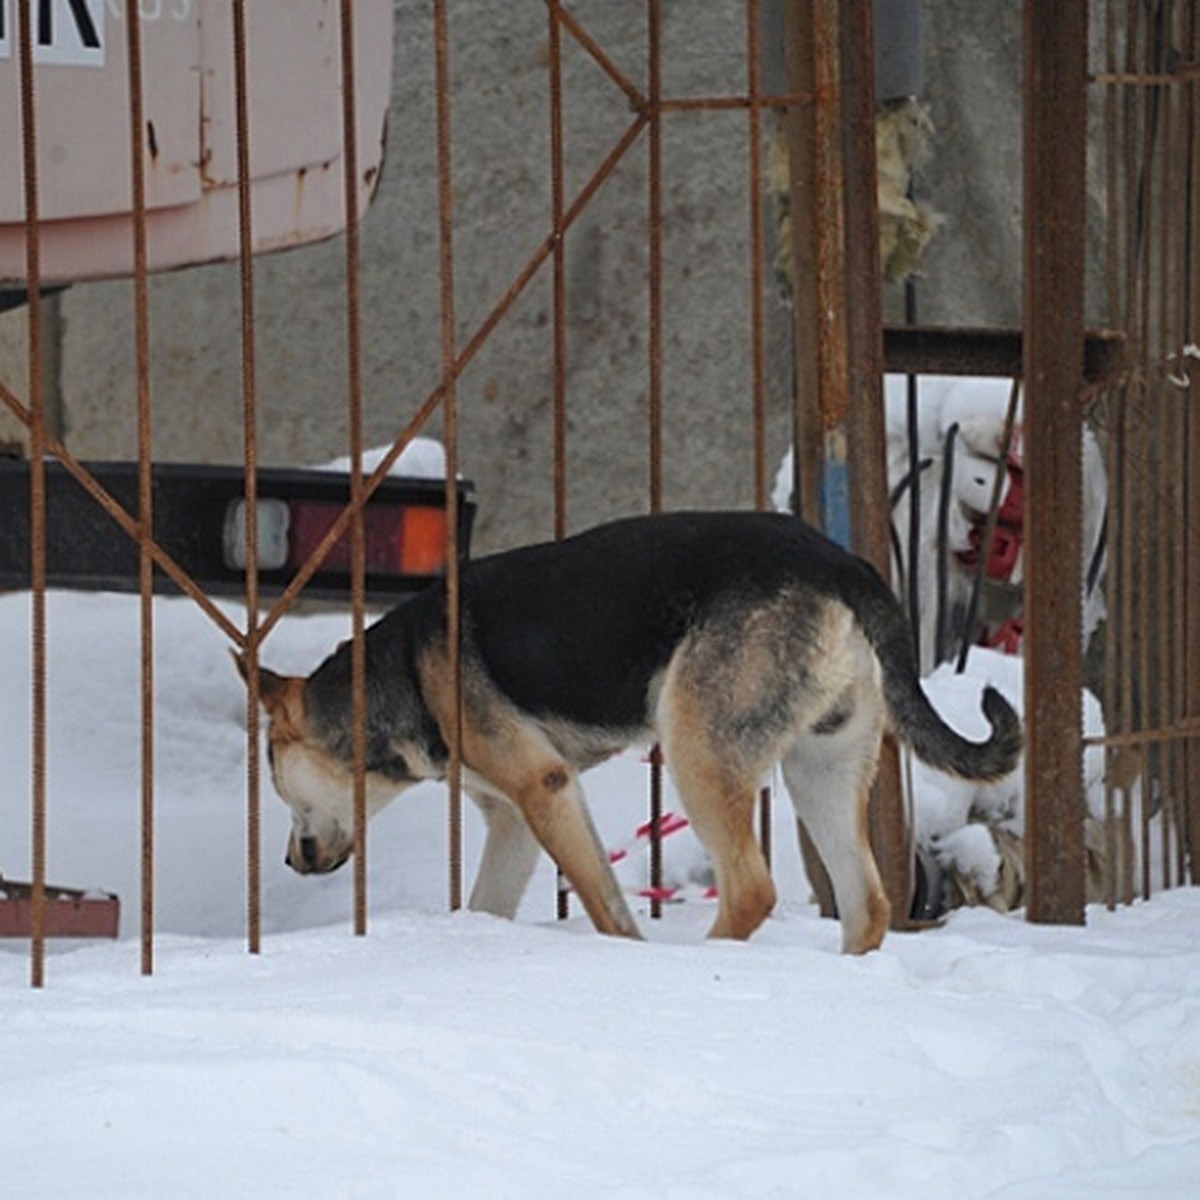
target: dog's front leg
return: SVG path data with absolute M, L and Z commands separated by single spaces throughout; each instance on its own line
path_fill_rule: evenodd
M 487 823 L 487 835 L 476 880 L 468 904 L 469 909 L 511 919 L 516 913 L 536 863 L 540 846 L 520 811 L 506 799 L 481 789 L 466 788 L 467 793 L 481 811 Z
M 506 729 L 500 736 L 479 734 L 469 722 L 464 725 L 464 760 L 473 774 L 488 782 L 487 790 L 505 794 L 519 810 L 536 839 L 556 863 L 576 893 L 597 930 L 605 934 L 641 939 L 641 934 L 625 900 L 588 813 L 576 772 L 562 759 L 539 731 Z M 506 833 L 494 848 L 499 855 Z
M 548 770 L 540 780 L 517 791 L 518 802 L 531 828 L 572 886 L 597 930 L 604 934 L 640 939 L 642 935 L 628 907 L 588 812 L 577 777 L 566 766 L 558 765 Z

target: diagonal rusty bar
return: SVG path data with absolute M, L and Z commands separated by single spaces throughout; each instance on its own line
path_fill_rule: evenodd
M 456 379 L 461 376 L 553 251 L 554 237 L 552 232 L 539 246 L 454 360 L 450 376 Z M 330 527 L 259 626 L 261 641 L 293 604 L 333 547 L 349 527 L 351 512 L 348 506 Z M 367 479 L 363 491 L 364 502 L 370 499 L 409 443 L 443 402 L 444 386 L 441 382 L 427 396 L 415 414 Z M 563 215 L 563 232 L 568 231 L 584 210 L 594 194 L 610 175 L 646 125 L 646 118 L 639 116 L 633 121 L 619 141 L 601 163 Z
M 621 71 L 603 49 L 585 29 L 574 14 L 555 1 L 547 0 L 556 14 L 561 24 L 590 56 L 615 85 L 626 95 L 634 109 L 644 114 L 647 108 L 647 99 L 625 74 Z
M 98 482 L 81 462 L 54 436 L 47 433 L 44 440 L 46 452 L 61 465 L 114 521 L 131 540 L 138 541 L 140 536 L 139 522 Z M 152 539 L 148 539 L 150 554 L 154 561 L 172 581 L 176 583 L 236 645 L 244 645 L 245 635 L 196 585 L 185 570 Z M 26 408 L 4 383 L 0 381 L 0 401 L 22 423 L 31 427 L 32 417 L 30 409 Z

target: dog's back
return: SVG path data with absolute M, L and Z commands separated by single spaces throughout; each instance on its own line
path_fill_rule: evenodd
M 466 564 L 462 578 L 463 615 L 470 642 L 498 687 L 523 710 L 592 725 L 636 729 L 646 726 L 648 689 L 688 632 L 727 613 L 733 622 L 745 621 L 753 609 L 786 593 L 791 597 L 788 614 L 802 640 L 829 601 L 838 601 L 851 611 L 881 662 L 885 697 L 895 729 L 930 764 L 969 778 L 993 778 L 1010 771 L 1020 747 L 1020 727 L 1015 714 L 991 688 L 984 693 L 984 709 L 997 732 L 988 744 L 970 743 L 947 728 L 923 696 L 906 623 L 888 586 L 872 567 L 794 517 L 773 513 L 680 512 L 616 521 L 559 542 L 521 548 Z M 430 596 L 427 619 L 440 622 L 442 600 Z
M 846 588 L 872 587 L 872 571 L 801 522 L 776 513 L 681 513 L 625 519 L 558 542 L 528 547 L 467 563 L 462 576 L 463 613 L 471 639 L 496 683 L 526 711 L 553 713 L 585 722 L 642 726 L 646 720 L 646 694 L 651 677 L 663 670 L 684 635 L 723 610 L 745 611 L 785 590 L 812 597 L 814 605 Z

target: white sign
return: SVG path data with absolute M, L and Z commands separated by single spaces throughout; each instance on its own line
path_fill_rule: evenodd
M 29 0 L 34 39 L 33 58 L 37 64 L 103 67 L 105 62 L 105 45 L 106 21 L 105 0 Z M 18 35 L 16 24 L 18 0 L 0 0 L 0 61 L 13 57 Z

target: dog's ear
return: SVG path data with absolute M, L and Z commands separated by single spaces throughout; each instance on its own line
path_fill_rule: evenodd
M 260 701 L 269 714 L 273 714 L 283 705 L 287 691 L 301 681 L 274 672 L 260 665 L 258 671 Z M 249 671 L 246 655 L 231 651 L 238 671 L 244 681 L 249 682 Z

